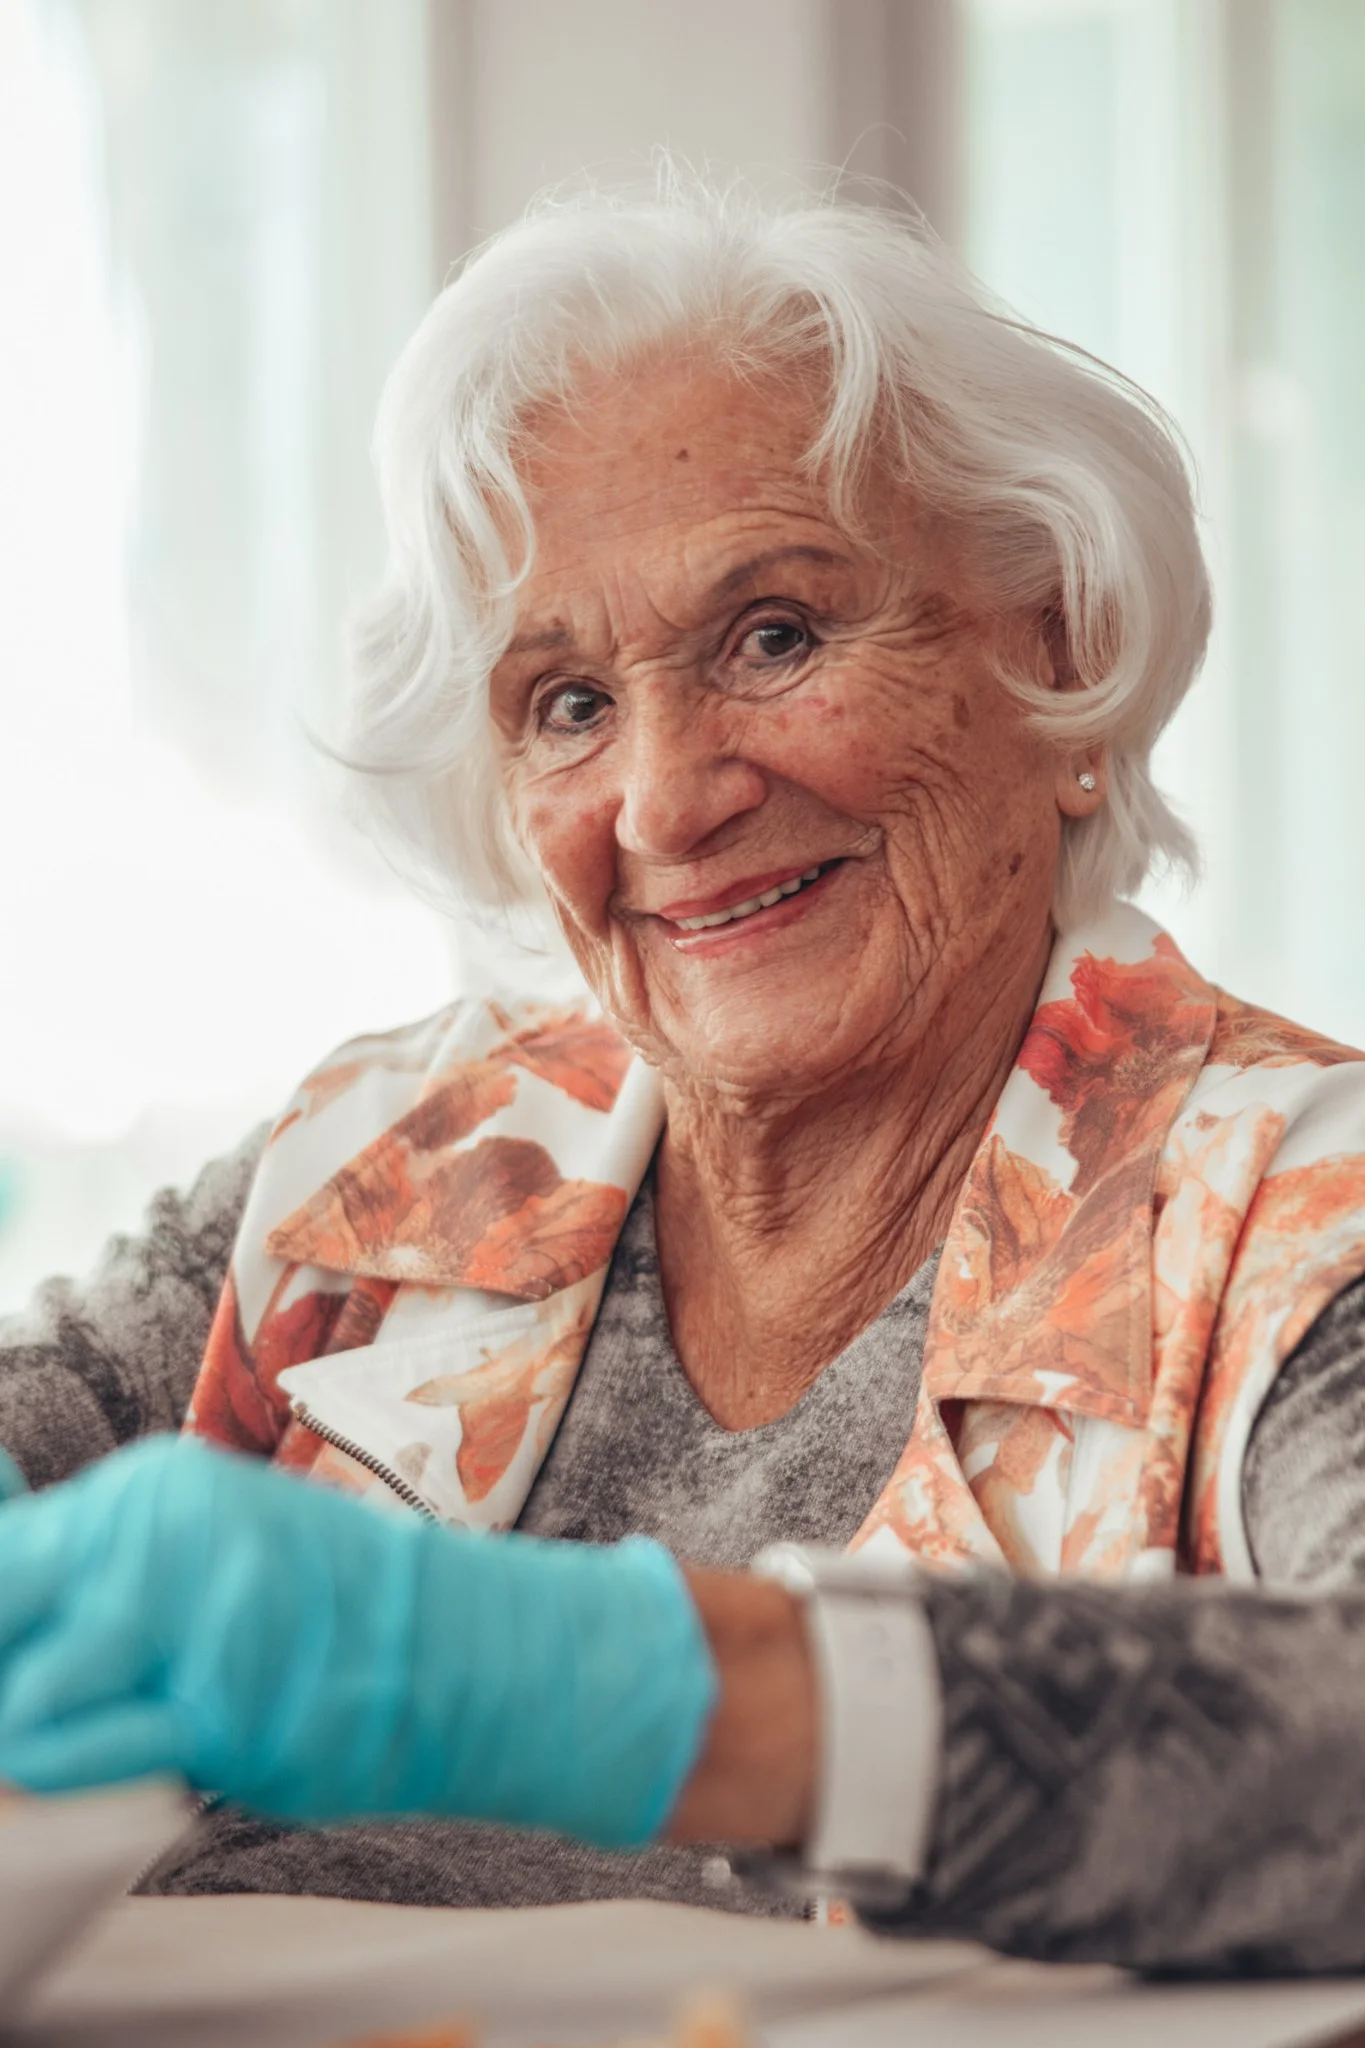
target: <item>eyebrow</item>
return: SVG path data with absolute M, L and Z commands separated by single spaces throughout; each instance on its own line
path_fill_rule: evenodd
M 800 544 L 774 549 L 749 558 L 725 573 L 707 592 L 703 603 L 708 607 L 724 602 L 764 573 L 778 566 L 801 562 L 826 567 L 851 568 L 855 566 L 851 558 L 836 551 L 808 544 Z M 573 636 L 567 627 L 556 626 L 516 635 L 509 643 L 502 658 L 533 652 L 565 651 L 573 645 Z

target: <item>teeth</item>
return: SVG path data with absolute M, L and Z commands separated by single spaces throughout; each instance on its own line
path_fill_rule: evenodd
M 679 929 L 689 932 L 716 927 L 748 916 L 763 908 L 770 907 L 784 897 L 792 895 L 805 885 L 819 878 L 822 869 L 817 865 L 790 881 L 764 892 L 760 895 L 711 914 L 674 920 Z

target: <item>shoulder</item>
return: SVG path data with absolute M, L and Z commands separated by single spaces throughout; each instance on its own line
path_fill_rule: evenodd
M 1253 1125 L 1275 1140 L 1264 1166 L 1285 1167 L 1365 1152 L 1365 1052 L 1213 987 L 1215 1010 L 1213 1028 L 1203 1067 L 1186 1106 L 1182 1124 L 1236 1121 L 1245 1131 Z
M 530 1071 L 588 1107 L 605 1108 L 613 1101 L 631 1057 L 629 1046 L 586 995 L 578 1003 L 547 1005 L 517 994 L 482 993 L 463 997 L 426 1018 L 386 1032 L 355 1037 L 328 1054 L 302 1080 L 271 1133 L 271 1150 L 283 1141 L 319 1140 L 325 1153 L 341 1146 L 347 1155 L 374 1141 L 440 1092 L 494 1081 L 496 1075 Z
M 575 1113 L 612 1109 L 633 1057 L 630 1047 L 585 994 L 581 1001 L 549 1005 L 519 996 L 481 993 L 464 997 L 431 1016 L 387 1032 L 359 1036 L 334 1049 L 304 1077 L 273 1129 L 248 1204 L 247 1227 L 262 1239 L 344 1172 L 406 1183 L 420 1154 L 423 1178 L 436 1158 L 493 1133 L 547 1143 Z
M 372 1123 L 375 1117 L 394 1120 L 419 1100 L 430 1079 L 464 1057 L 474 1056 L 488 1001 L 464 997 L 423 1018 L 383 1031 L 355 1036 L 329 1051 L 301 1079 L 274 1126 L 271 1137 L 272 1146 L 292 1130 L 338 1120 L 337 1111 L 344 1111 L 347 1123 L 359 1118 Z
M 1352 1064 L 1365 1065 L 1365 1051 L 1359 1050 L 1239 998 L 1221 988 L 1211 988 L 1217 1005 L 1215 1025 L 1207 1063 L 1239 1070 L 1299 1068 L 1322 1071 Z
M 1172 1133 L 1163 1167 L 1170 1207 L 1169 1236 L 1192 1232 L 1217 1303 L 1201 1407 L 1202 1455 L 1197 1459 L 1219 1529 L 1220 1569 L 1249 1575 L 1253 1555 L 1240 1480 L 1252 1425 L 1282 1365 L 1327 1308 L 1365 1272 L 1365 1058 L 1354 1049 L 1219 991 L 1216 1026 L 1204 1069 Z
M 1280 1324 L 1280 1354 L 1299 1339 L 1326 1301 L 1365 1270 L 1365 1053 L 1217 990 L 1217 1021 L 1203 1072 L 1172 1135 L 1171 1153 L 1204 1185 L 1209 1201 L 1235 1225 L 1235 1247 L 1223 1308 L 1224 1323 Z
M 306 1075 L 272 1132 L 249 1196 L 232 1260 L 244 1328 L 255 1330 L 286 1267 L 473 1285 L 454 1276 L 463 1239 L 454 1219 L 464 1217 L 477 1241 L 489 1218 L 522 1204 L 527 1171 L 541 1194 L 554 1178 L 622 1179 L 610 1170 L 617 1153 L 648 1136 L 641 1118 L 586 1114 L 612 1110 L 633 1057 L 627 1043 L 590 1003 L 550 1005 L 483 994 L 467 997 L 414 1024 L 349 1040 Z

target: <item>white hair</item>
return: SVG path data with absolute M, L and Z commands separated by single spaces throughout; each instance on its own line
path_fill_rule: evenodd
M 511 635 L 516 591 L 532 560 L 535 537 L 516 465 L 517 433 L 530 408 L 570 401 L 583 379 L 673 347 L 703 350 L 741 369 L 821 375 L 823 420 L 806 458 L 838 520 L 852 519 L 859 480 L 874 462 L 965 538 L 976 579 L 1003 610 L 1032 609 L 1068 664 L 1070 689 L 1045 688 L 1035 663 L 1000 677 L 1059 746 L 1107 748 L 1107 797 L 1095 815 L 1065 824 L 1053 913 L 1064 928 L 1136 889 L 1157 858 L 1193 872 L 1194 841 L 1151 781 L 1150 750 L 1187 690 L 1207 644 L 1210 601 L 1187 469 L 1174 428 L 1147 394 L 1092 357 L 1036 330 L 995 303 L 903 212 L 808 200 L 773 206 L 742 185 L 722 189 L 665 167 L 657 187 L 546 199 L 475 254 L 435 301 L 392 372 L 379 411 L 375 448 L 390 548 L 384 583 L 352 625 L 350 716 L 340 754 L 363 779 L 370 822 L 392 858 L 430 892 L 484 911 L 545 903 L 533 868 L 511 832 L 491 727 L 487 678 Z

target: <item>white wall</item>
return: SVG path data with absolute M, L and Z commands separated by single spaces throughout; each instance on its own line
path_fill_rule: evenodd
M 807 170 L 823 150 L 825 114 L 820 73 L 822 10 L 818 0 L 694 0 L 685 6 L 643 6 L 638 0 L 485 0 L 478 10 L 473 40 L 472 103 L 476 142 L 470 217 L 476 233 L 486 232 L 515 215 L 538 187 L 595 165 L 648 164 L 651 148 L 666 143 L 694 160 L 787 176 Z
M 153 1187 L 182 1179 L 276 1108 L 330 1043 L 434 1009 L 452 990 L 446 935 L 338 819 L 301 721 L 323 722 L 337 691 L 341 612 L 378 571 L 382 538 L 367 446 L 382 376 L 432 294 L 423 0 L 0 0 L 0 915 L 0 1309 L 19 1301 L 42 1273 L 86 1267 L 111 1229 L 131 1227 Z
M 960 201 L 958 33 L 955 0 L 690 0 L 688 5 L 656 4 L 656 0 L 429 0 L 434 60 L 431 107 L 437 181 L 438 250 L 445 263 L 512 218 L 543 186 L 590 171 L 647 170 L 651 152 L 661 144 L 724 171 L 738 170 L 779 189 L 794 181 L 824 183 L 831 165 L 907 188 L 944 234 L 956 234 Z

